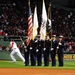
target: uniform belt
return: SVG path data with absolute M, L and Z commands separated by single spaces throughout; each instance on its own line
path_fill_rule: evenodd
M 15 49 L 17 48 L 12 48 Z

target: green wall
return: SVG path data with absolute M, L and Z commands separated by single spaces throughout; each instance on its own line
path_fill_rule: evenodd
M 10 53 L 11 52 L 5 51 L 0 51 L 0 60 L 11 60 Z M 14 55 L 17 61 L 18 60 L 22 60 L 16 55 Z

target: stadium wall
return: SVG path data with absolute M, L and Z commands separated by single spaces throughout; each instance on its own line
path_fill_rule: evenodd
M 0 60 L 11 60 L 10 56 L 10 52 L 6 51 L 0 51 Z M 15 57 L 17 60 L 21 60 L 16 54 Z
M 11 60 L 10 56 L 10 52 L 8 51 L 0 51 L 0 60 Z M 64 54 L 64 60 L 75 60 L 75 54 Z M 17 60 L 21 60 L 16 54 L 15 57 Z M 58 56 L 56 54 L 56 58 L 58 61 Z M 24 55 L 23 52 L 22 55 Z

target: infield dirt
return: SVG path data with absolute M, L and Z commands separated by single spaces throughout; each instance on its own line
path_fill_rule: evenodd
M 75 75 L 75 70 L 69 70 L 55 69 L 51 69 L 43 68 L 45 69 L 40 68 L 36 69 L 38 68 L 0 68 L 0 75 Z

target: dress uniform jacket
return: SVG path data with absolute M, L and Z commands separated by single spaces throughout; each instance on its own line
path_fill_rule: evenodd
M 38 40 L 37 45 L 36 54 L 37 52 L 37 65 L 40 66 L 42 65 L 42 55 L 43 45 L 43 41 L 42 40 Z
M 31 40 L 30 47 L 30 52 L 31 62 L 31 66 L 35 66 L 36 64 L 36 44 L 37 44 L 36 40 Z
M 44 43 L 43 47 L 44 45 L 44 66 L 49 66 L 49 59 L 50 47 L 50 40 L 45 40 Z
M 27 44 L 25 49 L 24 47 L 24 54 L 25 62 L 25 66 L 28 66 L 29 64 L 29 57 L 30 45 L 27 46 Z
M 63 61 L 65 60 L 63 60 L 64 50 L 64 41 L 62 41 L 60 42 L 59 40 L 58 45 L 58 58 L 59 66 L 63 66 L 64 65 Z
M 51 54 L 52 66 L 56 66 L 56 57 L 55 57 L 56 55 L 56 51 L 58 43 L 57 40 L 52 40 L 51 43 Z

